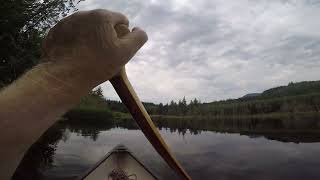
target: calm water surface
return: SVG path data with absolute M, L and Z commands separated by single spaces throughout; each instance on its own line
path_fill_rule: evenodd
M 320 117 L 299 118 L 291 117 L 282 119 L 233 119 L 223 120 L 201 119 L 156 119 L 160 132 L 178 159 L 194 179 L 228 179 L 232 180 L 247 179 L 277 179 L 281 180 L 290 179 L 320 179 Z M 99 122 L 81 123 L 74 121 L 65 121 L 58 123 L 45 133 L 41 139 L 31 148 L 20 165 L 13 179 L 73 179 L 80 175 L 94 164 L 119 143 L 125 144 L 152 172 L 161 179 L 178 179 L 153 149 L 142 133 L 131 120 L 120 121 L 111 120 L 106 123 Z

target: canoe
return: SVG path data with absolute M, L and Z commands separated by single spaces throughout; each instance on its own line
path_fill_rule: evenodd
M 154 175 L 142 163 L 123 145 L 117 145 L 114 149 L 110 151 L 107 155 L 82 176 L 78 179 L 87 180 L 157 180 L 158 178 Z

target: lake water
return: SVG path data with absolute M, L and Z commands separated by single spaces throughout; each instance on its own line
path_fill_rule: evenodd
M 244 179 L 248 180 L 253 179 L 279 179 L 283 180 L 306 179 L 311 180 L 320 179 L 320 117 L 288 117 L 280 119 L 239 119 L 215 120 L 203 118 L 187 119 L 155 119 L 162 135 L 177 158 L 194 179 L 222 179 L 235 180 Z M 126 145 L 159 179 L 178 179 L 172 171 L 155 151 L 132 120 L 116 121 L 111 120 L 107 123 L 64 121 L 56 124 L 44 134 L 42 138 L 31 148 L 20 165 L 13 179 L 73 179 L 80 175 L 94 164 L 119 143 Z

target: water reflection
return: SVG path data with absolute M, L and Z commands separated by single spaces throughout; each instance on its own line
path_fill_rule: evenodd
M 64 127 L 59 124 L 56 124 L 51 128 L 40 138 L 38 142 L 37 142 L 32 146 L 24 157 L 13 178 L 14 179 L 42 179 L 44 178 L 41 172 L 42 171 L 46 169 L 50 169 L 53 165 L 53 161 L 58 142 L 65 139 L 64 132 L 65 131 Z
M 320 179 L 320 173 L 316 173 L 320 163 L 316 161 L 318 157 L 320 137 L 320 117 L 294 117 L 280 118 L 223 119 L 195 118 L 153 118 L 164 137 L 179 159 L 195 179 L 213 179 L 237 179 L 241 178 L 254 179 L 263 176 L 272 179 L 298 179 L 307 177 L 313 179 Z M 114 146 L 120 142 L 127 145 L 145 163 L 159 176 L 165 179 L 175 179 L 171 171 L 154 151 L 132 119 L 126 120 L 109 120 L 105 122 L 86 122 L 74 120 L 62 121 L 56 124 L 43 135 L 39 141 L 32 146 L 24 158 L 13 178 L 14 179 L 73 179 L 97 161 Z
M 246 135 L 252 138 L 263 137 L 272 140 L 276 140 L 284 142 L 293 142 L 297 143 L 302 142 L 320 142 L 320 124 L 319 117 L 315 116 L 291 116 L 293 117 L 273 118 L 253 118 L 239 119 L 235 118 L 229 119 L 218 119 L 200 118 L 178 119 L 156 118 L 155 121 L 160 129 L 163 128 L 170 128 L 171 133 L 176 131 L 180 134 L 184 135 L 186 132 L 186 130 L 190 130 L 191 134 L 195 135 L 199 134 L 203 131 L 210 131 L 222 133 L 238 133 L 241 135 Z

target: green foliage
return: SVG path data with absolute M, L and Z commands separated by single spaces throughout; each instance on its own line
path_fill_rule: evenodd
M 184 116 L 188 115 L 221 116 L 241 116 L 276 113 L 286 113 L 309 112 L 320 112 L 320 81 L 311 81 L 309 82 L 289 83 L 289 86 L 283 86 L 270 89 L 257 96 L 249 96 L 237 99 L 232 99 L 207 103 L 201 103 L 197 99 L 191 100 L 189 104 L 186 103 L 185 97 L 177 103 L 173 101 L 165 105 L 159 104 L 156 112 L 150 110 L 151 114 Z M 147 111 L 148 107 L 146 107 Z
M 91 94 L 100 98 L 100 99 L 104 99 L 103 93 L 101 87 L 98 87 L 98 88 L 92 91 Z
M 71 10 L 75 10 L 75 0 L 47 0 L 43 1 L 37 0 L 10 0 L 6 1 L 2 1 L 0 9 L 0 42 L 1 46 L 0 51 L 0 88 L 12 82 L 26 70 L 37 64 L 39 61 L 41 53 L 41 41 L 48 29 L 62 17 L 66 16 Z
M 278 97 L 290 96 L 305 95 L 303 94 L 319 93 L 320 91 L 320 81 L 303 81 L 305 82 L 301 82 L 295 83 L 291 82 L 287 85 L 289 86 L 282 86 L 270 89 L 263 92 L 259 98 L 260 99 Z
M 178 103 L 171 101 L 170 104 L 166 104 L 164 105 L 161 103 L 157 105 L 152 103 L 142 103 L 144 104 L 146 109 L 150 114 L 165 115 L 177 115 L 182 116 L 191 115 L 195 115 L 200 113 L 200 109 L 199 108 L 201 104 L 199 100 L 195 98 L 194 100 L 191 100 L 189 104 L 187 102 L 185 97 L 183 97 L 183 99 L 178 101 Z
M 128 113 L 128 111 L 124 104 L 123 105 L 120 101 L 106 100 L 106 105 L 110 110 L 118 112 L 127 113 Z
M 107 121 L 113 117 L 112 112 L 107 109 L 88 108 L 75 108 L 77 109 L 73 109 L 65 114 L 65 117 L 72 121 L 75 120 L 83 120 L 88 122 L 93 121 L 98 121 L 103 122 Z
M 82 98 L 80 103 L 74 108 L 65 114 L 64 117 L 68 118 L 69 120 L 73 120 L 98 121 L 104 121 L 114 117 L 111 111 L 107 105 L 106 107 L 106 101 L 103 96 L 101 88 L 99 87 L 91 92 L 90 94 Z
M 309 112 L 319 112 L 320 102 L 320 93 L 315 94 L 311 94 L 295 96 L 274 98 L 243 101 L 235 101 L 227 103 L 210 103 L 202 105 L 201 112 L 204 114 L 214 116 L 227 116 L 248 115 L 252 115 L 274 113 L 286 113 Z
M 290 83 L 288 86 L 270 89 L 258 96 L 247 98 L 232 99 L 207 103 L 202 103 L 196 98 L 187 103 L 185 96 L 180 100 L 178 102 L 172 101 L 168 104 L 158 104 L 143 102 L 144 105 L 149 114 L 154 115 L 181 116 L 207 116 L 218 117 L 249 116 L 253 116 L 269 114 L 316 112 L 320 112 L 320 91 L 318 91 L 319 85 L 319 81 L 312 82 Z M 131 118 L 126 107 L 120 101 L 107 100 L 103 97 L 101 88 L 97 88 L 88 96 L 83 98 L 80 104 L 75 108 L 78 110 L 70 112 L 73 117 L 79 116 L 83 116 L 83 118 L 90 118 L 103 119 L 111 116 L 114 118 L 123 119 L 127 119 Z M 86 114 L 83 112 L 89 112 Z

